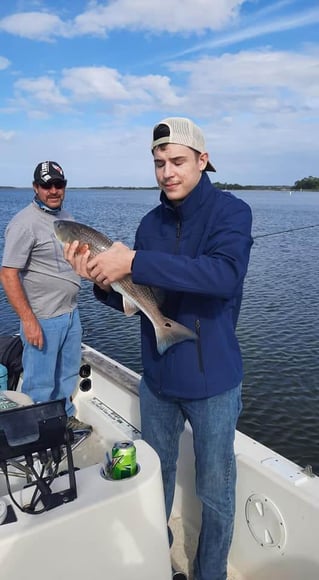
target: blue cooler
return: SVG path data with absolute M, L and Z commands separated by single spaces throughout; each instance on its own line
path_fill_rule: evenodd
M 8 386 L 8 374 L 7 367 L 4 365 L 0 363 L 0 390 L 7 390 Z

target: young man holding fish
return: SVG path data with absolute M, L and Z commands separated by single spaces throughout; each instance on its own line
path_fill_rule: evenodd
M 173 501 L 179 440 L 187 418 L 192 426 L 196 461 L 196 493 L 202 503 L 202 524 L 194 566 L 194 580 L 227 580 L 227 559 L 232 537 L 235 506 L 236 465 L 234 453 L 234 440 L 237 421 L 241 409 L 242 359 L 235 331 L 241 304 L 244 279 L 247 271 L 252 240 L 251 234 L 252 216 L 248 205 L 228 192 L 215 189 L 205 172 L 215 170 L 209 159 L 202 131 L 189 119 L 176 117 L 162 120 L 153 130 L 152 149 L 157 181 L 161 190 L 160 205 L 143 217 L 136 233 L 134 251 L 117 241 L 109 249 L 92 257 L 89 250 L 77 253 L 79 241 L 65 247 L 65 256 L 80 275 L 93 280 L 95 296 L 107 305 L 122 309 L 122 296 L 110 288 L 131 274 L 133 283 L 161 288 L 165 296 L 160 309 L 164 315 L 188 328 L 197 335 L 197 340 L 187 339 L 171 346 L 161 355 L 157 350 L 154 330 L 147 317 L 141 314 L 141 330 L 143 373 L 140 388 L 142 436 L 157 452 L 161 460 L 167 515 L 169 520 Z
M 71 396 L 76 387 L 81 359 L 81 347 L 82 331 L 77 304 L 77 299 L 80 286 L 80 278 L 64 259 L 62 249 L 54 235 L 53 222 L 58 218 L 73 219 L 62 207 L 67 181 L 60 165 L 53 161 L 43 161 L 35 167 L 33 184 L 34 198 L 29 205 L 15 215 L 6 228 L 5 243 L 0 279 L 8 299 L 20 320 L 20 332 L 23 345 L 23 378 L 22 391 L 30 396 L 34 402 L 46 402 L 50 400 L 66 398 L 67 426 L 75 431 L 91 430 L 91 426 L 83 423 L 74 417 L 74 406 L 71 400 Z

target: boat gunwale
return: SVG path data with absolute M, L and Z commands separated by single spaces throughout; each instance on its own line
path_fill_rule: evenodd
M 82 362 L 89 364 L 95 371 L 108 377 L 112 382 L 139 397 L 139 388 L 140 376 L 135 372 L 103 354 L 96 351 L 85 345 L 82 345 Z

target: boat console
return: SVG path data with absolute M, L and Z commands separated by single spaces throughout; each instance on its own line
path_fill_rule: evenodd
M 127 433 L 118 421 L 113 421 L 100 410 L 100 419 L 89 437 L 73 438 L 67 429 L 63 400 L 35 405 L 15 406 L 0 412 L 0 567 L 2 577 L 19 580 L 29 576 L 36 580 L 56 580 L 56 577 L 98 580 L 102 577 L 119 580 L 170 580 L 172 575 L 159 459 L 155 452 L 142 440 L 136 429 L 134 443 L 136 448 L 138 468 L 136 475 L 126 479 L 114 480 L 105 476 L 105 455 L 115 441 L 127 439 Z
M 20 406 L 16 403 L 14 407 L 9 408 L 4 412 L 0 412 L 0 467 L 5 478 L 8 492 L 12 503 L 23 512 L 35 515 L 39 512 L 36 507 L 39 503 L 43 504 L 40 511 L 46 511 L 73 500 L 77 497 L 75 475 L 70 441 L 74 439 L 72 431 L 66 428 L 67 418 L 65 411 L 65 399 L 33 405 Z M 10 480 L 8 473 L 12 460 L 31 479 L 28 485 L 33 492 L 29 505 L 18 505 L 12 494 Z M 67 462 L 68 486 L 65 490 L 54 493 L 51 487 L 58 474 L 58 470 L 62 459 L 62 446 L 66 452 Z M 11 399 L 4 394 L 2 398 L 6 397 L 9 406 Z M 10 512 L 13 512 L 12 506 Z M 6 523 L 5 519 L 2 524 Z

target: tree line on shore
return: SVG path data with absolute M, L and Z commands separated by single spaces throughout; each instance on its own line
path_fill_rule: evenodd
M 217 188 L 225 190 L 284 190 L 282 189 L 291 190 L 308 190 L 319 191 L 319 177 L 309 176 L 295 182 L 293 186 L 289 185 L 276 185 L 278 186 L 270 185 L 241 185 L 236 183 L 234 184 L 228 183 L 214 182 L 214 184 Z
M 319 177 L 308 176 L 300 180 L 295 181 L 294 185 L 242 185 L 235 183 L 230 183 L 214 182 L 213 185 L 218 188 L 224 190 L 279 190 L 277 191 L 286 190 L 308 190 L 319 191 Z M 68 189 L 78 189 L 115 190 L 152 190 L 159 189 L 158 186 L 153 186 L 149 187 L 145 186 L 108 186 L 104 185 L 104 186 L 75 187 L 69 186 Z M 20 189 L 13 186 L 4 186 L 0 185 L 0 189 Z
M 294 187 L 293 189 L 298 190 L 312 190 L 319 191 L 319 177 L 316 177 L 310 176 L 308 177 L 303 179 L 295 182 Z

